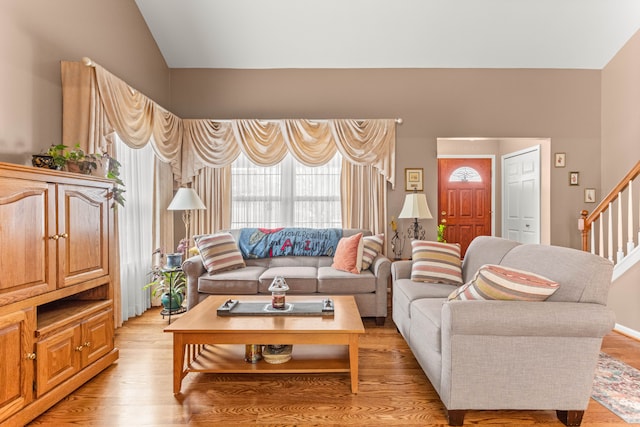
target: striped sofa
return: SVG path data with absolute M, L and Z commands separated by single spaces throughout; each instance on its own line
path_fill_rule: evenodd
M 472 241 L 461 264 L 461 283 L 472 285 L 474 289 L 457 285 L 412 280 L 412 265 L 420 260 L 394 262 L 391 267 L 392 283 L 392 318 L 444 404 L 451 425 L 462 425 L 466 410 L 555 410 L 559 419 L 567 425 L 579 425 L 589 401 L 593 379 L 603 336 L 613 329 L 615 320 L 612 311 L 606 307 L 613 266 L 609 261 L 589 253 L 567 248 L 544 245 L 522 244 L 495 237 L 481 236 Z M 491 299 L 491 292 L 482 290 L 501 282 L 490 277 L 504 269 L 513 269 L 534 275 L 535 294 L 541 288 L 550 295 L 525 301 Z M 500 295 L 519 292 L 521 284 L 517 283 L 509 292 L 497 291 Z M 549 282 L 540 286 L 536 276 L 543 276 Z M 414 271 L 414 278 L 426 273 Z

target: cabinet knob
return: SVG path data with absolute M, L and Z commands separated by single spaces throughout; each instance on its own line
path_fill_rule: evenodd
M 52 240 L 56 240 L 56 241 L 58 240 L 60 236 L 57 234 L 56 234 L 52 236 L 49 236 L 49 239 Z
M 68 238 L 68 234 L 67 233 L 63 233 L 58 236 L 61 238 Z
M 26 355 L 26 359 L 31 360 L 35 360 L 36 358 L 36 354 L 34 353 L 27 353 Z
M 77 347 L 76 346 L 75 350 L 81 352 L 83 349 L 83 345 L 81 345 Z
M 91 347 L 91 342 L 88 341 L 84 343 L 83 346 L 88 348 Z

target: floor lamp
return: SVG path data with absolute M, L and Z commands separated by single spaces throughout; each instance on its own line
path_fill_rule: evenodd
M 190 236 L 189 232 L 191 217 L 191 210 L 199 210 L 206 209 L 206 207 L 194 189 L 184 187 L 178 189 L 167 209 L 172 211 L 181 210 L 182 211 L 182 217 L 185 227 L 185 247 L 183 257 L 183 261 L 187 259 L 190 246 Z
M 403 207 L 397 218 L 414 218 L 414 222 L 408 230 L 409 235 L 413 230 L 413 238 L 417 240 L 419 239 L 419 234 L 424 240 L 425 233 L 418 221 L 418 219 L 431 219 L 432 217 L 427 204 L 426 195 L 423 193 L 414 192 L 406 195 Z

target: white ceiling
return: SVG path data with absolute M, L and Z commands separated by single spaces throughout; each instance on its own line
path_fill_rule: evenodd
M 602 69 L 624 44 L 640 27 L 640 0 L 135 0 L 169 67 L 174 68 L 227 68 L 250 69 L 290 68 L 545 68 Z

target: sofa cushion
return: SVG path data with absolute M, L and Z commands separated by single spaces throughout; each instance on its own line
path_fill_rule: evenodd
M 240 294 L 256 294 L 258 291 L 259 276 L 265 271 L 265 268 L 257 266 L 248 266 L 243 268 L 211 274 L 203 274 L 198 280 L 198 291 L 202 293 L 211 294 L 225 294 L 229 295 Z
M 558 289 L 558 283 L 536 274 L 502 266 L 488 264 L 480 267 L 473 280 L 451 293 L 448 300 L 495 300 L 518 301 L 544 301 Z
M 373 236 L 367 236 L 363 237 L 363 250 L 362 265 L 361 269 L 366 271 L 370 267 L 377 255 L 382 252 L 384 241 L 384 234 L 377 234 Z
M 317 267 L 293 266 L 290 267 L 273 267 L 266 270 L 260 275 L 258 288 L 258 292 L 264 294 L 271 293 L 267 290 L 275 277 L 280 276 L 284 277 L 290 289 L 286 293 L 313 293 L 317 292 Z
M 210 274 L 245 267 L 245 263 L 233 237 L 230 233 L 223 232 L 215 234 L 196 236 L 196 244 L 200 253 L 203 263 L 206 269 Z
M 393 294 L 394 308 L 410 316 L 410 306 L 413 301 L 420 299 L 429 299 L 433 298 L 442 299 L 446 299 L 451 292 L 456 288 L 452 285 L 439 283 L 433 283 L 415 282 L 409 279 L 396 279 L 393 283 Z
M 335 269 L 331 267 L 320 267 L 318 270 L 318 292 L 326 294 L 359 294 L 369 292 L 375 292 L 376 288 L 376 276 L 369 270 L 364 270 L 359 274 L 355 274 Z
M 363 248 L 362 233 L 357 234 L 349 237 L 344 237 L 339 240 L 333 260 L 332 268 L 356 274 L 361 272 Z
M 445 283 L 457 285 L 462 285 L 462 273 L 460 256 L 461 252 L 459 244 L 454 244 L 430 241 L 412 240 L 412 262 L 411 279 L 417 281 L 435 283 Z

